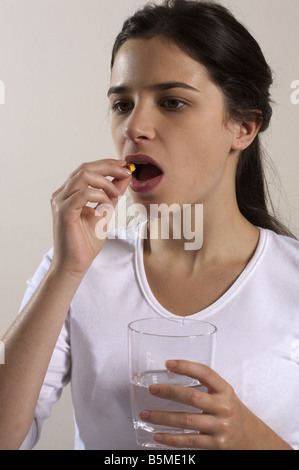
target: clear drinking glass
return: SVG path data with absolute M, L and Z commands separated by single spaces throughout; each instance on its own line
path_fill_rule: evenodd
M 128 327 L 129 333 L 129 358 L 130 392 L 133 420 L 136 436 L 137 444 L 144 447 L 162 447 L 152 439 L 152 434 L 156 432 L 189 433 L 194 431 L 151 424 L 143 421 L 139 418 L 140 411 L 145 409 L 152 410 L 196 412 L 195 408 L 168 400 L 158 398 L 150 394 L 148 390 L 149 385 L 156 383 L 160 384 L 167 383 L 184 387 L 196 388 L 203 390 L 204 388 L 199 381 L 189 377 L 176 374 L 167 370 L 165 366 L 166 361 L 172 359 L 183 359 L 204 364 L 212 367 L 215 348 L 216 327 L 210 323 L 182 318 L 174 319 L 158 317 L 139 320 L 130 323 Z

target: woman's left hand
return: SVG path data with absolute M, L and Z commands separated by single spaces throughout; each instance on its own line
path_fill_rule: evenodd
M 192 406 L 200 411 L 192 413 L 178 412 L 168 412 L 152 410 L 143 410 L 140 414 L 141 419 L 150 423 L 192 430 L 198 433 L 173 434 L 169 433 L 154 433 L 154 440 L 159 443 L 173 448 L 194 448 L 210 450 L 291 450 L 293 449 L 278 436 L 264 423 L 252 413 L 248 409 L 239 399 L 230 385 L 212 369 L 201 364 L 182 360 L 176 361 L 169 361 L 165 364 L 170 371 L 196 379 L 207 388 L 208 392 L 165 384 L 154 384 L 149 387 L 149 392 L 157 397 L 178 402 Z

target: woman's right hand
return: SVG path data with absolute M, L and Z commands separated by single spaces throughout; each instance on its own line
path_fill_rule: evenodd
M 131 172 L 124 167 L 125 160 L 106 159 L 80 165 L 78 169 L 74 171 L 62 186 L 52 194 L 51 201 L 53 220 L 54 242 L 54 255 L 51 267 L 55 270 L 65 270 L 69 275 L 83 276 L 105 243 L 106 236 L 97 237 L 96 227 L 103 217 L 99 215 L 98 209 L 104 204 L 114 208 L 118 201 L 118 197 L 123 195 L 131 179 Z M 86 206 L 87 202 L 95 203 L 95 208 Z M 112 181 L 106 178 L 107 176 L 114 177 Z

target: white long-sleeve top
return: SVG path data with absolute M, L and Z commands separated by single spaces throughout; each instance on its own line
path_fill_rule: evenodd
M 131 416 L 127 348 L 127 325 L 134 320 L 154 316 L 171 317 L 175 316 L 161 306 L 151 291 L 146 278 L 143 262 L 143 241 L 146 231 L 145 223 L 136 228 L 118 230 L 115 236 L 111 234 L 85 276 L 73 300 L 52 357 L 38 401 L 34 421 L 21 449 L 31 449 L 37 444 L 44 420 L 50 416 L 52 404 L 59 399 L 63 388 L 70 380 L 74 410 L 76 435 L 75 449 L 137 450 Z M 242 402 L 281 437 L 295 449 L 299 448 L 299 242 L 260 228 L 260 240 L 254 256 L 236 281 L 224 295 L 207 308 L 191 316 L 192 319 L 205 320 L 217 326 L 217 342 L 214 369 L 231 384 Z M 26 304 L 50 266 L 54 250 L 50 250 L 30 281 L 21 308 Z

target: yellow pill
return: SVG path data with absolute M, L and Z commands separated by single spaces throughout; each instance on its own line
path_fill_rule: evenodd
M 135 171 L 136 168 L 134 164 L 132 163 L 127 163 L 125 166 L 125 168 L 129 169 L 131 172 Z

